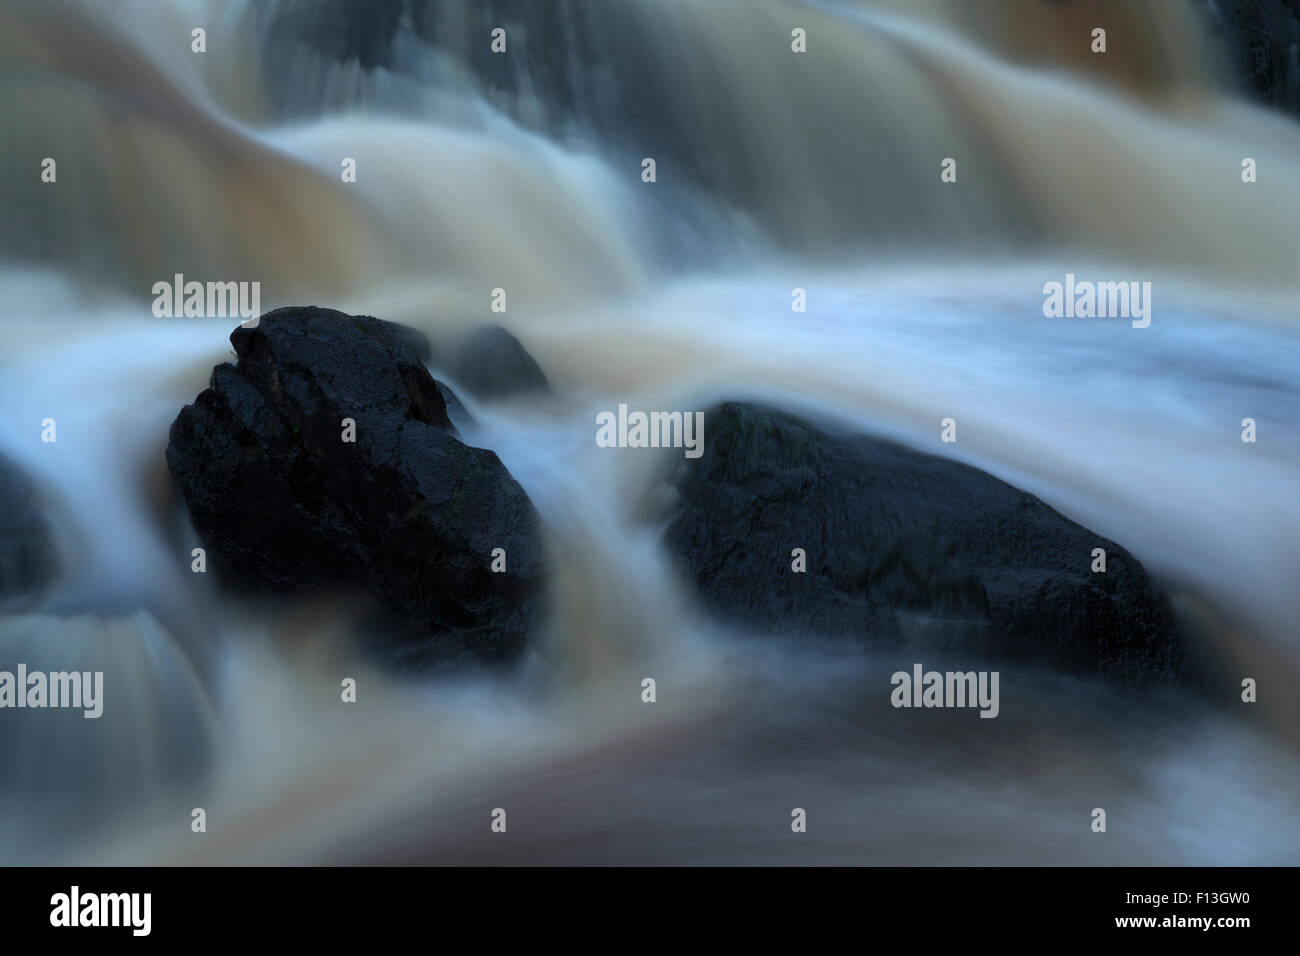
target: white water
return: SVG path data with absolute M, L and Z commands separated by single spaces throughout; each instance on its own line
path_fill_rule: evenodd
M 590 114 L 554 135 L 538 117 L 555 106 L 539 91 L 504 101 L 463 73 L 451 84 L 339 65 L 300 51 L 266 89 L 215 51 L 240 39 L 238 63 L 256 65 L 247 13 L 174 3 L 122 33 L 79 4 L 0 11 L 3 56 L 22 65 L 0 95 L 23 146 L 0 153 L 6 180 L 57 134 L 75 146 L 50 193 L 24 197 L 6 230 L 0 449 L 40 479 L 70 568 L 44 605 L 0 622 L 0 660 L 102 668 L 117 699 L 93 731 L 29 712 L 0 739 L 31 771 L 6 789 L 0 859 L 114 862 L 413 860 L 963 862 L 1288 862 L 1297 852 L 1297 630 L 1300 334 L 1289 258 L 1300 230 L 1295 129 L 1213 92 L 1211 79 L 1175 62 L 1162 83 L 1099 84 L 1025 63 L 1005 26 L 927 3 L 927 21 L 767 2 L 737 31 L 734 5 L 669 6 L 728 63 L 698 95 L 716 115 L 682 120 L 715 172 L 751 156 L 752 196 L 662 182 L 647 188 L 622 145 L 606 147 Z M 1130 549 L 1184 601 L 1213 608 L 1208 641 L 1233 670 L 1261 678 L 1263 716 L 1248 722 L 1188 701 L 1134 700 L 1039 674 L 1007 673 L 999 721 L 895 712 L 883 704 L 895 662 L 813 644 L 771 648 L 702 626 L 644 519 L 661 460 L 594 447 L 594 411 L 625 401 L 647 407 L 698 407 L 725 394 L 810 406 L 987 468 Z M 309 301 L 411 323 L 437 335 L 488 320 L 488 290 L 509 288 L 507 320 L 557 386 L 550 402 L 480 408 L 469 440 L 496 449 L 547 521 L 553 616 L 516 675 L 400 684 L 358 658 L 349 606 L 247 607 L 213 593 L 188 571 L 192 533 L 176 515 L 162 456 L 168 423 L 229 354 L 227 322 L 152 319 L 146 289 L 173 273 L 263 282 L 263 308 Z M 1066 274 L 1154 282 L 1153 325 L 1044 320 L 1041 285 Z M 835 26 L 815 77 L 781 61 L 759 80 L 753 65 L 784 54 L 787 16 Z M 931 157 L 953 152 L 993 186 L 943 198 Z M 162 40 L 211 23 L 207 62 Z M 270 124 L 277 100 L 327 104 L 326 115 Z M 1244 188 L 1236 172 L 1244 138 L 1268 176 Z M 58 22 L 71 50 L 43 60 L 30 53 Z M 791 806 L 810 809 L 810 833 L 792 847 L 787 823 Z M 488 811 L 510 809 L 511 841 L 490 841 Z M 1114 822 L 1104 839 L 1087 831 L 1090 808 L 1105 805 Z M 760 23 L 781 25 L 772 54 L 755 52 Z M 339 677 L 359 678 L 359 704 L 338 704 Z M 1167 6 L 1151 5 L 1161 27 L 1194 30 Z M 957 448 L 938 444 L 939 420 L 959 420 Z M 209 834 L 188 833 L 190 807 L 208 809 Z M 337 182 L 342 155 L 358 158 L 358 184 Z M 671 76 L 671 42 L 644 37 Z M 641 677 L 658 679 L 660 702 L 640 703 Z M 403 34 L 408 59 L 443 55 Z M 1245 416 L 1259 420 L 1260 443 L 1239 442 Z M 789 312 L 793 286 L 808 289 L 808 313 Z M 39 443 L 42 418 L 58 420 L 58 443 Z M 625 2 L 606 14 L 612 21 L 652 6 Z M 880 207 L 855 235 L 854 213 Z M 34 257 L 36 234 L 57 252 Z

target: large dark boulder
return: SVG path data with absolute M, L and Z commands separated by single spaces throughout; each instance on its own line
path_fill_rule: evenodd
M 171 428 L 166 458 L 207 551 L 211 568 L 225 581 L 251 589 L 293 591 L 355 584 L 378 595 L 406 621 L 417 623 L 422 660 L 505 659 L 519 651 L 536 613 L 543 569 L 539 519 L 528 497 L 493 452 L 464 445 L 449 419 L 442 392 L 421 361 L 409 336 L 376 319 L 313 307 L 281 309 L 263 316 L 257 328 L 237 328 L 230 337 L 239 361 L 214 367 L 209 388 L 181 411 Z M 492 572 L 492 552 L 505 548 L 507 571 Z M 343 441 L 343 419 L 355 421 L 355 443 Z
M 0 600 L 10 600 L 37 593 L 47 585 L 56 573 L 58 562 L 50 527 L 40 507 L 36 487 L 29 477 L 7 458 L 0 456 Z
M 748 631 L 852 637 L 876 647 L 934 649 L 961 657 L 1028 662 L 1122 683 L 1177 679 L 1188 667 L 1166 603 L 1132 554 L 1054 511 L 1040 500 L 977 469 L 876 438 L 850 434 L 768 408 L 727 402 L 706 415 L 702 458 L 682 461 L 672 480 L 681 497 L 667 530 L 667 543 L 706 609 Z M 1106 573 L 1092 572 L 1093 548 L 1106 549 Z M 792 550 L 806 550 L 807 572 L 792 572 Z

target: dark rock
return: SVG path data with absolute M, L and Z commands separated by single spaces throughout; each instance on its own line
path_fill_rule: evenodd
M 502 327 L 491 325 L 474 329 L 435 354 L 432 364 L 444 371 L 455 384 L 478 399 L 489 400 L 530 393 L 549 391 L 549 384 L 543 371 L 514 335 Z
M 1242 84 L 1256 99 L 1300 115 L 1300 0 L 1198 0 L 1208 12 L 1212 28 L 1220 35 Z
M 673 480 L 682 500 L 668 527 L 667 542 L 706 607 L 723 619 L 760 632 L 852 637 L 879 647 L 914 645 L 972 657 L 1029 662 L 1122 683 L 1178 679 L 1187 667 L 1168 606 L 1134 556 L 1055 511 L 1036 498 L 974 468 L 872 437 L 844 434 L 768 408 L 728 402 L 707 414 L 702 458 L 683 461 Z M 1107 573 L 1091 572 L 1092 549 L 1106 549 Z M 807 551 L 807 573 L 791 572 L 793 548 Z
M 57 572 L 58 562 L 49 525 L 40 508 L 35 484 L 13 463 L 0 455 L 0 599 L 6 600 L 39 592 L 48 584 Z
M 405 337 L 376 319 L 312 307 L 281 309 L 263 316 L 257 329 L 239 328 L 230 335 L 239 363 L 214 367 L 209 386 L 172 423 L 166 459 L 208 553 L 210 567 L 225 581 L 247 588 L 287 591 L 355 585 L 375 593 L 416 628 L 428 645 L 422 659 L 505 659 L 520 650 L 537 610 L 543 562 L 539 520 L 530 500 L 493 452 L 468 446 L 458 440 L 441 391 Z M 491 572 L 492 550 L 506 549 L 508 573 Z M 355 420 L 355 444 L 341 441 L 344 418 Z

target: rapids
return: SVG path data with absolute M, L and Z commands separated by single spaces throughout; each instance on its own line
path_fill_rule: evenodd
M 1190 2 L 1143 0 L 1088 5 L 1027 0 L 578 0 L 328 3 L 195 0 L 4 0 L 0 23 L 0 450 L 39 480 L 65 569 L 42 603 L 0 617 L 0 666 L 105 671 L 104 717 L 6 711 L 0 725 L 0 862 L 385 862 L 1283 863 L 1300 852 L 1300 589 L 1300 304 L 1300 127 L 1234 96 Z M 703 624 L 647 522 L 665 452 L 598 448 L 595 415 L 619 407 L 699 410 L 719 396 L 746 396 L 817 411 L 983 467 L 1132 550 L 1174 595 L 1182 620 L 1235 686 L 1238 672 L 1261 682 L 1256 710 L 1171 698 L 1135 699 L 1044 673 L 1004 670 L 998 720 L 891 711 L 888 676 L 901 662 L 807 638 L 768 646 Z M 188 570 L 194 539 L 161 458 L 170 422 L 229 354 L 230 320 L 153 316 L 151 286 L 180 273 L 202 281 L 260 282 L 262 308 L 313 303 L 409 323 L 439 337 L 490 320 L 514 330 L 557 388 L 549 401 L 479 406 L 468 440 L 496 450 L 547 522 L 551 617 L 518 670 L 412 684 L 375 670 L 356 646 L 363 623 L 345 599 L 266 606 L 229 599 Z M 1043 284 L 1070 274 L 1152 282 L 1151 326 L 1043 318 Z M 1106 20 L 1113 52 L 1087 54 L 1087 8 Z M 505 25 L 511 52 L 492 60 L 487 32 Z M 791 839 L 790 808 L 809 809 L 809 833 Z M 509 837 L 488 833 L 493 807 L 510 811 Z M 1089 833 L 1092 807 L 1107 807 L 1112 832 Z M 358 678 L 358 704 L 338 703 L 343 676 Z M 939 444 L 940 420 L 958 420 L 959 443 Z M 808 30 L 809 53 L 790 53 L 791 28 Z M 190 833 L 190 808 L 207 809 L 208 833 Z M 509 290 L 507 314 L 488 311 L 496 287 Z M 39 181 L 42 158 L 57 158 L 57 183 Z M 939 182 L 944 157 L 958 159 L 957 183 Z M 643 156 L 657 158 L 658 182 L 640 181 Z M 657 679 L 658 703 L 640 702 L 644 676 Z M 1259 442 L 1239 441 L 1245 417 L 1258 420 Z M 1259 182 L 1240 181 L 1244 156 L 1258 161 Z M 193 28 L 206 28 L 207 53 L 190 52 Z M 44 418 L 58 421 L 57 443 L 39 441 Z M 806 289 L 807 312 L 791 312 L 791 289 Z M 342 159 L 356 159 L 357 182 L 340 180 Z

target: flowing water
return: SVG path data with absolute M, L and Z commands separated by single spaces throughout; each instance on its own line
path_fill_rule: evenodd
M 1300 846 L 1299 636 L 1300 344 L 1300 126 L 1234 99 L 1191 3 L 1175 2 L 628 0 L 407 3 L 9 0 L 0 5 L 0 343 L 0 450 L 39 480 L 65 569 L 47 596 L 0 619 L 0 665 L 105 671 L 105 716 L 7 711 L 0 724 L 0 860 L 108 862 L 444 862 L 1233 863 L 1294 861 Z M 661 549 L 653 517 L 666 455 L 595 447 L 595 412 L 611 407 L 697 408 L 729 395 L 811 410 L 984 467 L 1133 551 L 1173 594 L 1184 626 L 1223 676 L 1222 702 L 1119 693 L 1027 669 L 1004 670 L 1000 719 L 890 709 L 888 674 L 914 661 L 802 638 L 768 644 L 706 625 Z M 470 406 L 469 441 L 496 449 L 545 518 L 550 568 L 549 618 L 517 671 L 408 682 L 376 669 L 358 648 L 366 619 L 346 598 L 263 605 L 230 599 L 188 571 L 194 538 L 162 463 L 168 425 L 229 353 L 230 320 L 153 317 L 151 287 L 173 277 L 261 283 L 261 307 L 314 303 L 406 322 L 438 338 L 489 320 L 505 322 L 537 358 L 557 390 L 549 401 Z M 1153 282 L 1152 323 L 1044 319 L 1042 284 L 1065 276 Z M 1091 56 L 1085 39 L 1098 17 L 1110 30 L 1111 53 Z M 1235 702 L 1241 676 L 1260 680 L 1260 704 Z M 958 445 L 938 443 L 940 419 L 959 420 Z M 358 678 L 358 703 L 338 703 L 342 676 Z M 494 807 L 509 811 L 508 836 L 488 832 Z M 790 834 L 791 808 L 809 810 L 808 834 Z M 942 158 L 958 158 L 958 184 L 939 183 Z M 495 25 L 508 28 L 508 54 L 487 49 Z M 1109 833 L 1088 831 L 1095 806 L 1108 808 Z M 190 833 L 190 808 L 207 810 L 208 833 Z M 57 158 L 57 184 L 38 181 L 45 156 Z M 508 289 L 508 313 L 488 311 L 495 287 Z M 808 30 L 808 53 L 790 52 L 792 28 Z M 1257 160 L 1259 182 L 1240 181 L 1242 156 Z M 1259 442 L 1239 441 L 1244 417 L 1258 420 Z M 640 702 L 645 676 L 657 679 L 658 703 Z M 657 183 L 641 182 L 644 156 L 657 158 Z M 57 443 L 39 441 L 44 418 L 57 420 Z M 206 28 L 207 53 L 190 51 L 193 28 Z M 807 290 L 807 313 L 790 311 L 794 287 Z M 357 182 L 341 182 L 342 159 L 356 160 Z

